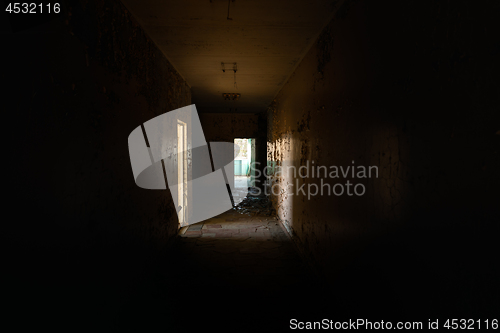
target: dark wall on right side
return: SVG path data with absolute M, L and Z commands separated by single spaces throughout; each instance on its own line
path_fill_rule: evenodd
M 376 1 L 346 1 L 277 96 L 268 111 L 268 160 L 281 167 L 321 166 L 377 166 L 378 177 L 367 178 L 347 177 L 323 179 L 323 183 L 362 183 L 367 191 L 362 195 L 318 195 L 311 197 L 296 191 L 302 185 L 313 190 L 322 184 L 319 178 L 274 174 L 275 191 L 272 200 L 280 219 L 296 240 L 308 259 L 335 293 L 336 301 L 359 315 L 440 316 L 474 315 L 484 317 L 498 312 L 498 291 L 499 267 L 496 259 L 499 213 L 498 207 L 500 127 L 498 77 L 499 38 L 494 25 L 498 4 L 492 1 L 479 4 L 468 1 L 436 1 L 429 5 L 414 1 Z

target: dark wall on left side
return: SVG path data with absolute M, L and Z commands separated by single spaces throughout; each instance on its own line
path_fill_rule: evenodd
M 2 224 L 3 241 L 8 289 L 12 294 L 11 308 L 23 317 L 18 320 L 19 325 L 67 325 L 68 331 L 88 325 L 109 331 L 121 323 L 130 323 L 141 316 L 137 311 L 167 313 L 169 304 L 152 302 L 156 297 L 151 276 L 154 259 L 176 234 L 178 222 L 169 190 L 143 190 L 134 183 L 128 150 L 128 134 L 140 124 L 162 113 L 191 104 L 190 87 L 148 37 L 118 0 L 68 1 L 62 4 L 62 14 L 50 22 L 16 32 L 6 31 L 2 36 L 2 63 L 7 64 L 1 72 L 1 79 L 5 86 L 3 99 L 5 156 L 8 156 L 5 193 L 8 209 Z M 149 323 L 136 323 L 146 330 Z

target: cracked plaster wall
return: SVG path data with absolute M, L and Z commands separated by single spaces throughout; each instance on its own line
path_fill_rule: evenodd
M 273 164 L 298 168 L 306 164 L 343 166 L 358 165 L 378 167 L 378 178 L 347 180 L 367 186 L 364 196 L 316 196 L 309 199 L 302 194 L 291 196 L 288 192 L 303 184 L 321 184 L 319 179 L 274 175 L 272 184 L 277 184 L 272 199 L 279 217 L 295 238 L 311 263 L 336 291 L 351 286 L 362 292 L 379 296 L 375 290 L 391 290 L 404 283 L 418 283 L 414 290 L 416 300 L 442 287 L 471 286 L 465 278 L 475 275 L 474 267 L 463 265 L 459 256 L 475 247 L 469 255 L 484 263 L 494 245 L 491 235 L 499 232 L 492 216 L 498 216 L 497 198 L 499 159 L 499 115 L 495 108 L 499 101 L 491 71 L 498 48 L 492 40 L 492 29 L 487 6 L 473 7 L 465 1 L 449 2 L 440 1 L 424 8 L 413 1 L 397 2 L 347 1 L 324 31 L 277 96 L 268 111 L 268 162 Z M 409 269 L 413 263 L 415 270 L 424 271 L 430 267 L 454 282 L 433 281 Z M 455 252 L 446 259 L 440 251 L 444 247 Z M 438 260 L 448 260 L 449 268 L 440 267 Z M 325 179 L 332 185 L 347 179 Z M 458 279 L 455 269 L 463 273 Z M 355 292 L 348 298 L 357 299 Z

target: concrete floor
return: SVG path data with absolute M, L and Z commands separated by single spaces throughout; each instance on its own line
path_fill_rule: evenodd
M 317 290 L 318 283 L 295 249 L 293 244 L 275 218 L 261 215 L 249 216 L 234 209 L 201 223 L 192 225 L 178 240 L 173 252 L 176 259 L 175 270 L 170 270 L 172 278 L 180 279 L 176 301 L 178 302 L 175 327 L 181 330 L 191 331 L 196 328 L 218 331 L 250 332 L 263 331 L 287 331 L 289 327 L 289 320 L 298 316 L 315 317 L 307 310 L 326 303 L 322 298 L 325 294 Z
M 236 205 L 243 201 L 243 200 L 246 196 L 248 191 L 249 181 L 250 177 L 244 176 L 235 176 L 234 179 L 234 189 L 235 189 L 232 194 L 233 196 L 234 202 Z
M 245 176 L 235 176 L 234 178 L 234 182 L 235 188 L 243 188 L 248 187 L 249 178 L 251 177 Z

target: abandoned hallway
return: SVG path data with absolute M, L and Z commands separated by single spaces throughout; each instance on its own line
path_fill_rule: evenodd
M 292 320 L 303 323 L 365 319 L 378 322 L 423 322 L 440 320 L 441 330 L 447 319 L 471 319 L 491 322 L 500 314 L 499 225 L 500 115 L 499 70 L 498 1 L 434 0 L 430 5 L 415 1 L 307 0 L 64 0 L 57 15 L 2 14 L 2 108 L 4 119 L 4 211 L 1 233 L 4 298 L 11 331 L 116 332 L 278 332 L 294 330 Z M 194 104 L 206 142 L 236 143 L 246 151 L 235 156 L 226 183 L 236 205 L 223 213 L 183 227 L 179 208 L 191 214 L 197 201 L 175 204 L 192 194 L 186 180 L 200 165 L 201 156 L 194 153 L 190 124 L 177 126 L 177 141 L 163 143 L 170 155 L 162 160 L 163 171 L 176 168 L 182 180 L 181 196 L 166 190 L 141 188 L 136 182 L 127 140 L 132 131 L 155 117 Z M 173 158 L 180 141 L 189 148 L 184 160 Z M 216 172 L 212 152 L 204 156 Z

